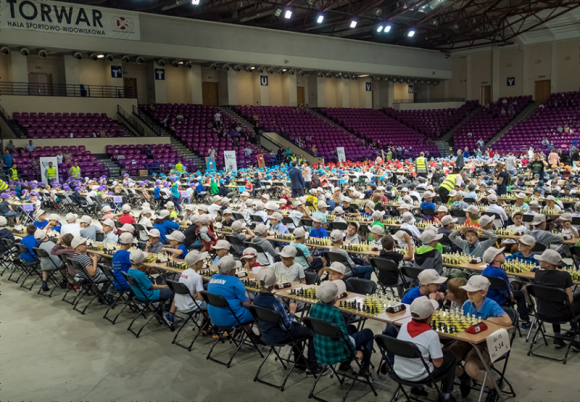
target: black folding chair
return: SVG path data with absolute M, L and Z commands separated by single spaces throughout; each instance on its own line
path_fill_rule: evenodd
M 524 214 L 523 217 L 523 223 L 531 223 L 533 220 L 533 214 Z
M 380 368 L 385 362 L 389 368 L 388 376 L 398 384 L 398 386 L 391 399 L 391 402 L 397 400 L 401 390 L 407 401 L 418 400 L 413 398 L 405 391 L 404 386 L 414 387 L 428 385 L 436 389 L 438 395 L 436 400 L 444 400 L 443 394 L 437 383 L 444 379 L 444 376 L 434 377 L 429 367 L 425 361 L 421 352 L 417 346 L 410 342 L 401 340 L 384 335 L 375 335 L 375 341 L 378 346 L 382 356 L 379 366 Z M 387 357 L 387 352 L 402 358 L 413 359 L 420 359 L 428 375 L 424 380 L 416 381 L 405 380 L 399 377 L 395 372 L 392 364 Z
M 329 366 L 338 379 L 341 385 L 344 384 L 347 377 L 353 380 L 343 397 L 341 402 L 345 401 L 352 388 L 357 381 L 365 382 L 369 385 L 375 396 L 378 396 L 373 386 L 368 377 L 364 376 L 362 364 L 358 360 L 352 350 L 352 343 L 343 333 L 337 325 L 333 323 L 309 317 L 304 317 L 303 322 L 313 335 L 331 339 L 342 343 L 343 347 L 351 353 L 350 359 L 355 361 L 358 367 L 353 377 L 349 377 L 345 375 L 341 377 L 336 371 L 334 365 L 341 362 L 339 361 L 334 362 L 331 364 L 326 364 L 323 369 L 323 373 Z M 320 398 L 314 394 L 315 389 L 318 382 L 322 376 L 317 376 L 309 395 L 308 398 L 313 398 L 322 402 L 326 402 L 325 400 Z M 363 381 L 358 378 L 363 376 Z
M 580 270 L 580 247 L 574 246 L 573 246 L 569 248 L 571 249 L 570 250 L 576 270 Z
M 338 262 L 346 266 L 346 267 L 350 267 L 350 264 L 346 256 L 337 252 L 335 252 L 330 250 L 323 253 L 326 261 L 326 263 L 329 267 L 333 262 Z
M 265 222 L 263 218 L 259 215 L 250 215 L 251 221 L 257 224 L 265 224 Z
M 20 287 L 26 289 L 30 291 L 38 280 L 42 278 L 42 274 L 40 271 L 40 262 L 37 256 L 35 256 L 35 262 L 25 261 L 20 258 L 20 266 L 24 274 L 26 275 L 21 283 Z M 21 244 L 16 244 L 21 254 L 29 254 L 30 250 L 26 246 Z M 36 277 L 35 279 L 29 287 L 24 286 L 25 282 L 32 277 Z M 20 278 L 17 280 L 17 283 Z
M 330 222 L 330 224 L 329 225 L 331 229 L 336 230 L 334 229 L 343 231 L 347 230 L 348 226 L 348 223 L 344 222 Z
M 3 238 L 2 241 L 5 247 L 6 251 L 0 255 L 0 265 L 4 268 L 0 275 L 1 276 L 12 266 L 13 270 L 16 266 L 13 264 L 13 260 L 16 256 L 18 252 L 15 241 L 7 238 Z
M 34 253 L 42 260 L 44 259 L 49 261 L 54 266 L 55 270 L 46 271 L 48 276 L 47 278 L 47 282 L 52 282 L 53 288 L 51 292 L 47 294 L 42 292 L 42 285 L 36 294 L 51 298 L 54 292 L 60 285 L 56 279 L 54 278 L 54 274 L 64 268 L 59 268 L 50 257 L 50 256 L 45 250 L 38 248 L 33 248 Z M 44 271 L 41 270 L 41 276 Z
M 418 278 L 419 274 L 423 271 L 423 269 L 419 267 L 408 266 L 404 266 L 402 267 L 401 268 L 401 273 L 403 274 L 402 278 L 405 289 L 409 289 L 409 288 L 413 287 L 414 283 L 418 282 Z M 408 282 L 405 278 L 409 278 L 413 281 L 412 282 Z
M 226 235 L 225 237 L 228 242 L 233 246 L 240 246 L 243 248 L 245 247 L 244 243 L 241 239 L 234 235 Z M 237 252 L 235 247 L 232 247 L 233 254 L 237 257 L 242 257 Z
M 557 288 L 539 285 L 529 285 L 526 287 L 529 296 L 536 298 L 539 302 L 543 302 L 555 304 L 559 304 L 565 306 L 569 313 L 571 318 L 563 321 L 555 320 L 551 317 L 536 311 L 535 316 L 538 327 L 532 339 L 528 353 L 528 356 L 532 355 L 556 361 L 561 361 L 566 364 L 568 355 L 571 348 L 572 342 L 569 343 L 563 359 L 556 359 L 549 356 L 534 353 L 533 347 L 537 340 L 539 334 L 541 333 L 546 346 L 549 346 L 546 337 L 554 338 L 554 336 L 546 334 L 543 328 L 543 323 L 562 325 L 570 323 L 574 338 L 580 335 L 579 322 L 580 318 L 580 314 L 576 315 L 574 313 L 568 295 L 564 290 Z
M 399 269 L 398 264 L 391 260 L 384 258 L 378 257 L 374 257 L 369 260 L 374 270 L 377 277 L 377 284 L 381 287 L 382 291 L 386 294 L 386 289 L 389 288 L 394 296 L 395 292 L 394 289 L 396 288 L 399 295 L 400 296 L 403 290 L 402 286 L 398 285 L 398 280 L 401 276 L 401 273 Z M 394 277 L 396 274 L 397 280 L 393 282 L 388 281 L 389 277 Z
M 203 314 L 200 303 L 192 296 L 185 284 L 179 282 L 166 279 L 166 283 L 175 295 L 181 295 L 191 298 L 195 304 L 195 308 L 190 311 L 185 311 L 177 310 L 178 313 L 186 315 L 187 319 L 183 323 L 173 338 L 172 343 L 189 351 L 191 351 L 193 345 L 199 336 L 210 323 L 208 320 L 203 326 L 198 323 L 199 316 Z M 177 341 L 179 334 L 189 321 L 192 321 L 198 332 L 191 342 L 188 346 L 181 344 Z
M 98 299 L 100 303 L 105 304 L 110 307 L 110 305 L 105 299 L 104 295 L 111 283 L 108 278 L 104 275 L 106 281 L 97 282 L 89 275 L 88 271 L 75 260 L 69 260 L 72 265 L 75 272 L 82 274 L 83 280 L 80 294 L 77 297 L 76 302 L 73 306 L 73 310 L 79 312 L 83 315 L 85 314 L 88 308 L 94 301 Z M 88 302 L 82 310 L 79 307 L 80 302 L 84 296 L 90 295 L 91 293 L 94 297 Z M 98 287 L 99 285 L 103 288 L 102 289 Z
M 309 367 L 308 363 L 303 354 L 304 350 L 303 344 L 307 338 L 299 339 L 295 339 L 289 331 L 288 327 L 278 312 L 274 310 L 255 305 L 251 305 L 249 309 L 259 329 L 264 323 L 283 328 L 288 337 L 287 342 L 269 342 L 263 337 L 260 339 L 270 348 L 267 354 L 264 358 L 257 371 L 253 380 L 255 382 L 259 382 L 277 388 L 283 392 L 287 381 L 296 366 L 298 362 L 289 358 L 283 358 L 276 349 L 289 346 L 299 351 L 309 369 L 314 369 L 314 367 Z M 275 361 L 279 361 L 285 370 L 287 370 L 281 385 L 277 385 L 259 378 L 260 373 L 264 365 L 273 351 L 276 356 Z M 289 370 L 285 363 L 291 364 Z
M 268 260 L 269 260 L 268 255 L 263 248 L 259 245 L 258 244 L 246 241 L 243 243 L 246 248 L 254 248 L 257 252 L 257 254 L 263 254 L 264 257 Z
M 253 324 L 253 321 L 242 323 L 232 310 L 230 305 L 223 296 L 210 293 L 206 291 L 201 291 L 200 293 L 208 305 L 210 305 L 216 308 L 228 309 L 230 313 L 236 320 L 237 324 L 233 326 L 219 326 L 212 322 L 214 329 L 218 335 L 218 337 L 212 346 L 206 358 L 207 360 L 211 360 L 220 364 L 224 365 L 229 368 L 234 358 L 243 345 L 247 344 L 246 339 L 250 340 L 253 347 L 257 350 L 261 357 L 263 356 L 254 339 L 254 334 L 251 328 L 247 329 L 244 327 L 249 324 Z M 235 344 L 236 348 L 233 354 L 227 363 L 223 362 L 211 357 L 211 353 L 220 340 L 224 344 L 223 338 L 226 333 L 230 334 L 237 330 L 241 334 L 241 338 L 238 340 L 235 339 L 235 334 L 230 338 L 230 342 Z
M 470 197 L 466 197 L 465 199 L 464 197 L 464 202 L 471 205 L 472 203 L 473 205 L 476 201 L 476 200 Z
M 366 295 L 367 294 L 371 295 L 375 293 L 378 285 L 374 281 L 362 278 L 350 278 L 346 280 L 353 288 L 355 293 Z
M 458 219 L 458 221 L 457 223 L 461 225 L 461 224 L 465 223 L 466 219 L 466 215 L 465 211 L 461 210 L 450 210 L 449 212 L 451 216 Z
M 541 253 L 547 249 L 548 248 L 544 245 L 540 243 L 536 243 L 532 250 L 532 252 L 537 253 Z
M 500 278 L 495 277 L 485 276 L 490 282 L 490 286 L 489 288 L 490 290 L 494 290 L 502 292 L 508 292 L 508 287 L 506 281 Z M 508 300 L 509 305 L 504 307 L 511 308 L 515 305 L 510 301 L 512 300 Z M 516 327 L 521 338 L 522 335 L 521 332 L 519 325 L 519 319 L 518 322 L 518 326 Z
M 134 312 L 131 302 L 132 292 L 130 289 L 126 291 L 122 290 L 122 286 L 114 275 L 113 271 L 110 267 L 103 265 L 99 265 L 99 266 L 103 273 L 108 279 L 116 288 L 118 293 L 116 298 L 109 306 L 103 317 L 105 319 L 110 322 L 114 325 L 119 317 L 129 305 Z M 108 316 L 109 312 L 116 308 L 120 304 L 124 304 L 124 306 L 113 319 Z
M 301 218 L 300 221 L 300 226 L 304 226 L 311 227 L 313 226 L 313 222 L 312 219 L 308 218 Z
M 436 216 L 436 213 L 434 209 L 421 209 L 421 213 L 422 215 L 431 216 Z
M 311 285 L 319 284 L 320 282 L 319 278 L 317 273 L 313 271 L 304 271 L 305 275 L 305 280 L 306 284 Z

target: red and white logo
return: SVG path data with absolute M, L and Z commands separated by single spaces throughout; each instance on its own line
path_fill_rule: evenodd
M 117 29 L 124 31 L 133 31 L 134 27 L 134 23 L 132 19 L 130 18 L 124 17 L 120 16 L 122 17 L 113 17 L 112 22 L 112 26 Z

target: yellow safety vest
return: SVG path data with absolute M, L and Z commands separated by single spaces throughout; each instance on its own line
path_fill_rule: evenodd
M 77 178 L 80 177 L 80 167 L 76 167 L 75 166 L 71 167 L 72 175 L 72 176 Z
M 55 178 L 56 176 L 56 167 L 51 167 L 53 168 L 47 167 L 46 170 L 46 178 L 49 180 L 51 180 Z
M 456 178 L 460 176 L 459 174 L 451 174 L 446 177 L 446 179 L 440 184 L 439 188 L 443 187 L 444 188 L 450 191 L 455 189 L 455 184 Z
M 13 168 L 10 168 L 11 174 L 11 179 L 14 180 L 18 180 L 18 177 L 17 170 Z
M 2 180 L 0 178 L 0 191 L 3 191 L 7 189 L 8 188 L 8 184 Z
M 424 157 L 418 157 L 416 160 L 416 164 L 417 172 L 425 172 L 427 171 L 427 167 L 426 160 Z
M 179 164 L 175 165 L 175 167 L 178 172 L 183 173 L 184 171 L 183 166 L 182 164 Z

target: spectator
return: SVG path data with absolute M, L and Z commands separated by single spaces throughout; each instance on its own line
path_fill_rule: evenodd
M 33 152 L 35 148 L 34 144 L 33 146 L 33 141 L 31 140 L 29 140 L 29 144 L 26 147 L 27 151 L 29 152 Z
M 9 144 L 6 147 L 10 154 L 13 154 L 15 151 L 15 147 L 13 143 L 13 140 L 9 140 Z
M 297 162 L 293 160 L 292 164 L 292 168 L 289 170 L 288 175 L 291 181 L 292 197 L 293 198 L 304 196 L 305 181 L 303 177 L 302 172 L 297 167 Z

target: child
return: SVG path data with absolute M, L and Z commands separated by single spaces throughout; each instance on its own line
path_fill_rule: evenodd
M 295 258 L 297 252 L 294 246 L 289 245 L 284 247 L 280 253 L 281 261 L 273 264 L 268 267 L 263 267 L 262 270 L 267 269 L 271 269 L 279 280 L 293 282 L 299 282 L 305 285 L 305 276 L 303 266 L 295 262 Z
M 52 214 L 48 216 L 48 224 L 45 229 L 47 233 L 51 231 L 55 231 L 59 233 L 61 229 L 60 218 L 57 214 Z
M 188 250 L 183 244 L 185 236 L 181 231 L 175 230 L 170 234 L 165 237 L 169 242 L 171 247 L 162 248 L 160 252 L 168 252 L 172 254 L 173 259 L 183 259 L 188 255 Z
M 315 211 L 312 215 L 312 217 L 319 216 L 321 216 L 323 220 L 322 219 L 323 224 L 327 222 L 327 214 L 328 204 L 324 201 L 318 201 L 317 205 L 318 207 L 318 211 Z
M 437 301 L 443 300 L 445 296 L 442 292 L 439 292 L 441 285 L 446 282 L 447 278 L 441 277 L 435 269 L 423 269 L 418 276 L 419 285 L 409 290 L 402 299 L 401 302 L 405 304 L 410 304 L 417 298 L 423 296 L 427 296 L 431 299 Z
M 210 217 L 207 213 L 200 216 L 198 221 L 199 227 L 197 230 L 197 233 L 201 240 L 205 250 L 210 251 L 213 245 L 215 245 L 217 241 L 217 235 L 213 231 L 210 225 Z
M 300 256 L 296 256 L 296 262 L 300 264 L 304 269 L 309 269 L 317 271 L 324 266 L 325 262 L 323 258 L 316 257 L 316 258 L 312 256 L 308 247 L 304 244 L 306 240 L 306 231 L 301 227 L 294 229 L 293 233 L 294 237 L 294 241 L 289 244 L 293 246 L 297 249 L 300 249 L 304 255 L 304 257 Z
M 258 254 L 255 248 L 250 247 L 244 249 L 242 254 L 240 258 L 241 258 L 244 267 L 249 273 L 258 274 L 261 269 L 261 265 L 258 261 Z
M 310 232 L 310 237 L 315 238 L 323 238 L 328 237 L 328 233 L 322 226 L 323 221 L 323 217 L 320 215 L 316 215 L 318 216 L 313 216 L 312 220 L 312 224 L 313 226 Z
M 40 209 L 36 212 L 36 220 L 33 224 L 39 229 L 44 229 L 48 224 L 49 223 L 46 218 L 46 213 L 44 210 Z
M 165 208 L 169 211 L 169 217 L 171 221 L 173 221 L 177 220 L 178 214 L 176 210 L 175 209 L 175 204 L 171 201 L 170 201 L 165 204 Z
M 382 249 L 382 245 L 381 240 L 385 233 L 385 229 L 380 226 L 376 225 L 371 227 L 370 232 L 370 246 L 371 244 L 373 251 L 375 248 L 380 251 Z
M 123 224 L 129 224 L 134 225 L 136 222 L 134 218 L 130 215 L 131 210 L 131 206 L 127 204 L 124 204 L 121 209 L 122 215 L 118 219 L 119 222 Z
M 393 261 L 398 267 L 401 261 L 407 262 L 408 261 L 413 261 L 414 257 L 413 248 L 413 244 L 409 235 L 404 231 L 397 232 L 407 247 L 406 254 L 402 254 L 394 251 L 395 240 L 392 236 L 388 234 L 381 238 L 382 248 L 379 255 L 380 258 L 384 258 Z M 378 275 L 378 281 L 385 286 L 396 286 L 400 296 L 403 294 L 402 279 L 397 273 L 388 271 L 379 270 Z
M 411 304 L 410 309 L 412 321 L 402 325 L 398 334 L 397 339 L 415 344 L 421 352 L 422 356 L 433 378 L 442 378 L 441 391 L 445 401 L 455 401 L 451 394 L 455 377 L 456 359 L 451 351 L 442 351 L 439 336 L 429 325 L 432 320 L 433 313 L 438 307 L 437 302 L 422 296 L 415 299 Z M 421 359 L 413 359 L 396 356 L 394 362 L 393 368 L 398 377 L 408 381 L 418 382 L 426 379 L 429 375 Z
M 516 211 L 512 213 L 512 217 L 513 225 L 510 225 L 506 227 L 507 231 L 512 232 L 526 233 L 528 230 L 524 224 L 523 226 L 523 218 L 524 212 L 522 211 Z
M 231 245 L 228 241 L 224 240 L 218 240 L 216 244 L 213 246 L 216 256 L 212 264 L 213 265 L 217 266 L 222 258 L 228 255 L 231 247 Z
M 370 280 L 372 275 L 374 271 L 371 265 L 367 265 L 363 266 L 358 265 L 353 261 L 348 253 L 342 248 L 344 235 L 342 231 L 336 229 L 331 232 L 330 237 L 332 244 L 332 248 L 328 251 L 331 253 L 337 253 L 343 255 L 346 259 L 348 263 L 347 270 L 348 271 L 344 274 L 348 277 L 352 276 L 360 278 L 364 278 Z
M 467 293 L 464 289 L 460 287 L 467 285 L 467 279 L 458 277 L 449 280 L 447 284 L 446 296 L 446 300 L 450 302 L 450 307 L 448 308 L 452 311 L 462 311 L 463 305 L 468 298 Z
M 104 206 L 102 209 L 103 215 L 101 219 L 101 220 L 105 220 L 109 219 L 113 220 L 119 214 L 114 214 L 110 206 Z
M 432 202 L 433 200 L 434 194 L 429 191 L 425 191 L 423 194 L 423 201 L 420 205 L 420 210 L 431 210 L 435 211 L 436 207 L 434 203 Z M 424 219 L 432 219 L 432 217 L 428 215 L 423 215 Z
M 118 292 L 128 291 L 130 287 L 123 273 L 128 273 L 131 268 L 130 253 L 128 250 L 132 247 L 133 237 L 130 233 L 123 233 L 120 237 L 119 241 L 120 245 L 118 250 L 114 254 L 112 260 L 112 269 L 114 277 L 113 286 L 109 288 L 109 290 L 105 296 L 108 302 L 112 303 L 112 295 Z
M 233 219 L 233 211 L 228 208 L 223 211 L 223 218 L 221 222 L 222 226 L 227 228 L 231 228 L 233 223 L 235 222 L 235 219 Z
M 339 222 L 346 223 L 346 221 L 344 219 L 345 212 L 344 211 L 342 207 L 336 207 L 332 212 L 332 213 L 335 217 L 334 222 Z
M 137 250 L 130 253 L 131 268 L 128 273 L 128 275 L 133 277 L 137 283 L 137 286 L 130 286 L 137 300 L 154 302 L 171 299 L 173 298 L 173 292 L 169 289 L 167 285 L 161 285 L 153 284 L 152 280 L 149 279 L 147 273 L 150 269 L 143 264 L 147 254 L 140 250 Z
M 19 224 L 20 220 L 19 219 L 20 215 L 17 211 L 16 213 L 10 204 L 9 204 L 7 200 L 10 199 L 10 195 L 3 192 L 0 196 L 2 201 L 0 203 L 0 214 L 1 214 L 5 217 L 11 217 L 11 216 L 15 218 L 17 224 Z
M 340 281 L 344 283 L 346 291 L 350 292 L 354 292 L 354 289 L 351 284 L 347 281 L 343 281 L 345 275 L 346 269 L 345 265 L 339 262 L 334 262 L 328 267 L 324 268 L 324 271 L 327 272 L 327 279 L 330 281 Z
M 488 239 L 484 241 L 479 241 L 479 232 L 477 228 L 471 227 L 463 227 L 461 231 L 455 230 L 449 235 L 449 239 L 459 247 L 464 254 L 473 256 L 475 258 L 479 257 L 479 258 L 483 257 L 483 254 L 487 248 L 493 246 L 497 240 L 497 235 L 492 231 L 482 231 L 482 234 L 486 236 Z M 465 240 L 461 239 L 460 233 L 465 236 Z
M 416 250 L 414 258 L 416 265 L 422 268 L 433 267 L 440 275 L 443 270 L 442 253 L 437 248 L 439 241 L 443 236 L 443 234 L 439 234 L 432 230 L 425 230 L 420 238 L 423 244 L 423 245 Z
M 49 256 L 48 258 L 40 258 L 40 265 L 42 272 L 42 283 L 41 287 L 42 291 L 48 291 L 50 290 L 47 283 L 49 272 L 59 270 L 61 273 L 63 280 L 60 284 L 60 288 L 67 289 L 66 274 L 66 269 L 59 257 L 50 254 L 55 245 L 56 244 L 48 239 L 47 232 L 39 228 L 34 234 L 34 238 L 38 241 L 38 248 L 47 252 Z
M 289 230 L 286 227 L 282 222 L 283 217 L 280 213 L 276 212 L 270 216 L 270 225 L 272 229 L 273 230 L 277 233 L 282 234 L 289 234 Z
M 414 238 L 418 239 L 421 237 L 421 233 L 415 225 L 416 220 L 412 214 L 411 212 L 406 212 L 402 215 L 403 223 L 400 228 L 403 229 L 407 230 L 411 233 Z
M 29 251 L 20 253 L 20 258 L 24 263 L 26 265 L 31 265 L 38 261 L 38 258 L 32 249 L 37 247 L 38 241 L 35 239 L 34 234 L 37 230 L 36 226 L 32 225 L 27 225 L 26 230 L 27 236 L 23 237 L 20 244 L 26 246 Z
M 80 218 L 79 223 L 81 228 L 80 231 L 80 236 L 87 238 L 93 241 L 96 241 L 96 234 L 100 232 L 98 228 L 94 225 L 91 225 L 92 221 L 91 217 L 90 217 L 86 215 Z
M 102 221 L 102 231 L 104 235 L 103 243 L 107 244 L 108 243 L 115 243 L 115 245 L 118 241 L 118 235 L 114 233 L 115 227 L 115 225 L 113 220 L 109 219 Z
M 91 256 L 87 255 L 87 244 L 86 246 L 87 239 L 80 236 L 74 236 L 71 246 L 75 253 L 72 259 L 81 265 L 84 269 L 84 271 L 75 271 L 75 281 L 79 282 L 87 279 L 85 272 L 87 272 L 93 282 L 99 283 L 107 281 L 107 277 L 103 273 L 97 265 L 98 257 L 97 255 L 93 254 Z
M 464 224 L 466 226 L 480 227 L 479 220 L 479 216 L 480 212 L 477 206 L 473 205 L 471 205 L 466 209 L 464 211 L 466 214 L 466 218 L 467 218 Z
M 6 218 L 2 216 L 0 216 L 0 255 L 4 255 L 8 251 L 7 247 L 2 240 L 3 239 L 8 239 L 14 241 L 15 241 L 15 238 L 13 234 L 7 227 L 8 223 Z

